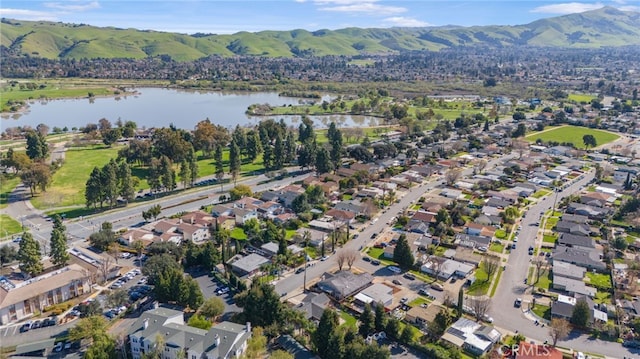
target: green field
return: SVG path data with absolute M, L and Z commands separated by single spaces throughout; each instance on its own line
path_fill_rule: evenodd
M 0 178 L 0 208 L 5 208 L 7 205 L 9 196 L 12 191 L 21 181 L 19 177 L 15 176 L 2 175 Z
M 0 214 L 0 237 L 7 237 L 13 235 L 18 234 L 23 232 L 22 228 L 21 223 L 12 218 L 8 215 L 4 214 Z
M 534 133 L 531 134 L 525 137 L 529 142 L 535 142 L 539 139 L 545 142 L 571 143 L 578 148 L 584 148 L 583 137 L 585 135 L 590 134 L 595 137 L 597 145 L 598 146 L 617 140 L 620 136 L 606 131 L 591 129 L 586 127 L 572 126 L 562 126 L 557 128 Z
M 108 163 L 111 158 L 117 157 L 118 147 L 108 148 L 104 146 L 97 146 L 95 147 L 71 148 L 66 151 L 64 165 L 53 175 L 51 184 L 45 193 L 39 192 L 31 201 L 34 206 L 39 209 L 47 209 L 55 207 L 85 205 L 85 195 L 84 197 L 86 183 L 94 167 L 101 167 Z
M 3 111 L 15 110 L 7 103 L 10 101 L 22 101 L 42 99 L 73 98 L 88 98 L 90 92 L 95 96 L 107 96 L 114 95 L 114 89 L 112 89 L 101 87 L 88 87 L 62 88 L 52 85 L 44 85 L 47 86 L 41 89 L 29 90 L 21 90 L 17 88 L 4 88 L 0 93 L 0 98 L 2 98 L 1 109 Z
M 584 94 L 580 94 L 572 93 L 574 94 L 569 94 L 568 97 L 569 101 L 572 101 L 578 103 L 590 103 L 592 99 L 595 99 L 596 97 L 592 95 Z

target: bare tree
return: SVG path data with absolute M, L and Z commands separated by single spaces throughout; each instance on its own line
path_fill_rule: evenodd
M 512 142 L 512 146 L 517 152 L 519 156 L 519 159 L 521 159 L 528 148 L 529 147 L 529 143 L 527 141 L 523 140 L 519 140 L 514 139 Z
M 539 280 L 541 276 L 545 273 L 547 268 L 545 264 L 547 262 L 543 259 L 537 258 L 533 260 L 533 264 L 535 268 L 536 274 L 536 278 L 534 283 L 532 284 L 538 283 Z
M 477 169 L 480 174 L 482 174 L 486 168 L 488 164 L 487 160 L 481 159 L 476 164 Z
M 555 347 L 558 341 L 566 338 L 569 333 L 570 329 L 570 325 L 568 321 L 564 319 L 557 318 L 553 318 L 549 326 L 549 334 L 552 340 L 552 345 Z
M 114 261 L 113 262 L 113 257 L 112 257 L 108 255 L 106 255 L 102 256 L 103 259 L 99 262 L 99 266 L 98 267 L 101 274 L 101 283 L 103 283 L 107 281 L 110 270 Z
M 346 261 L 347 263 L 347 255 L 346 251 L 340 251 L 340 252 L 336 254 L 335 258 L 339 268 L 339 272 L 340 270 L 341 272 L 344 265 Z
M 350 250 L 345 250 L 342 252 L 340 253 L 345 253 L 346 261 L 350 271 L 352 267 L 352 266 L 358 258 L 358 252 L 352 249 L 348 249 Z
M 487 313 L 491 305 L 491 301 L 490 297 L 486 296 L 480 296 L 476 297 L 468 297 L 467 300 L 468 306 L 472 309 L 472 313 L 478 322 L 483 319 Z
M 445 179 L 445 181 L 448 185 L 452 185 L 456 183 L 458 181 L 462 174 L 462 170 L 459 168 L 450 168 L 450 169 L 446 171 L 444 175 Z
M 434 278 L 433 282 L 436 282 L 439 275 L 441 271 L 443 263 L 444 263 L 445 259 L 434 255 L 430 255 L 432 256 L 429 256 L 426 262 L 430 264 L 431 268 Z
M 500 258 L 492 255 L 485 255 L 485 256 L 482 263 L 484 271 L 487 273 L 487 281 L 489 281 L 495 273 L 496 273 L 500 266 Z

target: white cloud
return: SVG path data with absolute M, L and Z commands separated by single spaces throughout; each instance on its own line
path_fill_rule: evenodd
M 90 2 L 70 2 L 66 3 L 52 2 L 42 4 L 46 7 L 55 9 L 63 11 L 76 12 L 81 12 L 89 10 L 94 9 L 100 8 L 100 4 L 96 1 Z
M 294 0 L 295 2 L 300 3 L 304 3 L 307 1 L 305 0 Z
M 40 11 L 30 10 L 24 9 L 0 8 L 0 14 L 2 17 L 13 18 L 17 18 L 22 20 L 31 21 L 37 20 L 52 21 L 57 21 L 58 19 L 56 15 L 52 13 Z
M 534 13 L 559 14 L 567 14 L 578 13 L 598 9 L 604 6 L 602 3 L 588 3 L 573 2 L 569 3 L 563 3 L 548 5 L 541 6 L 534 9 L 530 11 Z
M 407 9 L 403 7 L 383 5 L 377 3 L 377 0 L 315 0 L 314 3 L 319 6 L 319 10 L 324 11 L 341 12 L 359 14 L 381 15 L 381 16 L 404 13 Z
M 626 5 L 624 6 L 622 6 L 618 7 L 619 10 L 624 11 L 640 12 L 640 6 Z
M 432 26 L 429 23 L 412 18 L 398 16 L 400 17 L 391 17 L 383 19 L 384 22 L 390 24 L 391 26 L 404 27 L 421 27 Z

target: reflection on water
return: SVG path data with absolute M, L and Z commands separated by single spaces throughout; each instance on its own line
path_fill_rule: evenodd
M 1 128 L 21 126 L 35 127 L 42 122 L 50 127 L 83 127 L 90 123 L 96 123 L 104 117 L 113 123 L 117 120 L 136 122 L 139 127 L 166 127 L 173 123 L 179 128 L 193 129 L 199 121 L 209 118 L 212 122 L 233 129 L 237 124 L 251 126 L 266 118 L 271 118 L 277 121 L 283 119 L 286 123 L 297 126 L 301 120 L 301 116 L 287 116 L 249 117 L 244 113 L 250 105 L 267 103 L 274 107 L 296 105 L 310 100 L 295 98 L 281 97 L 275 92 L 252 93 L 152 88 L 138 88 L 135 94 L 126 96 L 50 100 L 44 99 L 30 100 L 28 109 L 21 113 L 2 113 Z M 350 115 L 330 115 L 326 116 L 309 116 L 317 127 L 328 127 L 333 120 L 339 127 L 354 126 L 375 126 L 382 123 L 382 119 L 368 116 Z M 328 95 L 322 99 L 331 99 Z

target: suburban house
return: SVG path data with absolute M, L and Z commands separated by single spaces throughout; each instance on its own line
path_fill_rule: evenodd
M 601 219 L 611 212 L 610 208 L 595 207 L 593 206 L 573 202 L 568 205 L 566 211 L 567 213 L 587 216 L 590 219 Z
M 557 242 L 559 245 L 563 245 L 569 247 L 576 247 L 595 248 L 595 242 L 592 238 L 587 236 L 568 233 L 562 233 Z
M 602 262 L 600 253 L 594 248 L 589 249 L 581 247 L 572 247 L 562 246 L 558 245 L 554 250 L 551 257 L 553 261 L 562 261 L 580 266 L 590 270 L 594 269 L 601 272 L 606 270 L 606 265 Z
M 349 200 L 351 201 L 342 201 L 337 203 L 334 207 L 334 209 L 353 213 L 357 216 L 361 215 L 365 215 L 365 205 L 358 201 Z
M 208 226 L 197 225 L 183 222 L 180 219 L 181 223 L 180 222 L 177 227 L 176 232 L 182 234 L 184 240 L 190 240 L 195 243 L 201 243 L 210 238 L 210 232 Z
M 584 224 L 584 225 L 588 224 L 589 220 L 588 216 L 569 214 L 565 213 L 560 217 L 562 221 L 575 223 L 580 224 Z
M 430 323 L 432 323 L 436 316 L 442 309 L 439 305 L 430 305 L 425 308 L 421 306 L 414 306 L 406 313 L 405 320 L 411 323 L 416 325 L 420 328 L 427 329 Z
M 372 306 L 379 304 L 381 304 L 386 308 L 390 309 L 390 307 L 393 301 L 393 288 L 389 287 L 389 286 L 382 283 L 376 283 L 364 289 L 354 296 L 355 303 L 362 306 L 366 304 L 370 304 Z
M 301 302 L 299 306 L 295 309 L 304 313 L 306 319 L 310 319 L 315 321 L 319 321 L 324 311 L 328 306 L 330 302 L 330 298 L 324 293 L 319 293 L 309 292 Z
M 494 344 L 498 343 L 501 338 L 501 334 L 495 329 L 465 318 L 461 318 L 450 326 L 442 336 L 441 339 L 470 352 L 476 355 L 484 355 L 490 351 Z
M 318 288 L 332 297 L 340 301 L 353 295 L 371 284 L 373 280 L 373 276 L 368 273 L 364 273 L 357 275 L 349 271 L 339 271 L 334 274 L 328 273 L 322 274 L 324 279 L 317 283 Z
M 584 295 L 594 298 L 597 292 L 595 288 L 587 286 L 581 279 L 576 279 L 565 277 L 558 275 L 553 275 L 553 281 L 552 288 L 557 290 L 561 290 L 573 295 L 573 294 Z
M 251 275 L 257 273 L 262 265 L 270 262 L 270 260 L 256 253 L 252 253 L 247 256 L 239 258 L 231 263 L 232 270 L 241 276 Z
M 586 272 L 585 268 L 574 265 L 573 264 L 559 261 L 554 261 L 553 263 L 552 272 L 554 277 L 559 276 L 573 279 L 578 280 L 582 280 L 584 277 Z
M 492 238 L 483 236 L 467 234 L 457 234 L 455 237 L 454 243 L 458 244 L 458 245 L 467 247 L 472 248 L 483 248 L 486 250 L 489 246 Z
M 334 219 L 334 220 L 342 222 L 348 225 L 352 224 L 355 218 L 355 213 L 337 209 L 333 208 L 325 212 L 325 216 L 328 216 Z
M 573 309 L 577 302 L 584 299 L 591 310 L 589 322 L 596 320 L 607 322 L 608 318 L 607 313 L 603 312 L 598 309 L 596 309 L 593 301 L 590 297 L 583 295 L 577 295 L 571 296 L 559 295 L 556 301 L 552 302 L 551 309 L 551 317 L 563 318 L 569 320 L 573 313 Z
M 308 234 L 308 239 L 309 243 L 308 244 L 314 247 L 319 247 L 328 239 L 329 235 L 327 232 L 314 229 L 301 227 L 296 232 L 293 238 L 299 243 L 304 243 L 306 239 L 305 238 Z
M 139 240 L 143 243 L 145 247 L 156 241 L 160 241 L 160 238 L 155 236 L 153 232 L 140 228 L 134 228 L 126 231 L 118 236 L 117 240 L 119 243 L 128 247 L 132 247 L 133 243 Z
M 204 330 L 186 325 L 184 321 L 183 312 L 176 310 L 161 307 L 153 310 L 144 312 L 130 329 L 128 334 L 132 358 L 138 359 L 155 350 L 160 340 L 164 346 L 162 359 L 194 358 L 199 359 L 218 359 L 239 358 L 246 350 L 248 340 L 251 336 L 251 323 L 244 325 L 228 322 L 223 322 L 216 324 L 208 330 Z
M 68 300 L 91 292 L 91 274 L 88 270 L 77 264 L 73 264 L 23 281 L 12 280 L 0 275 L 0 325 L 4 325 L 28 318 L 43 311 L 44 307 L 64 302 Z
M 436 257 L 433 258 L 421 266 L 421 271 L 432 276 L 438 276 L 438 279 L 447 280 L 453 276 L 464 278 L 476 268 L 472 265 L 457 261 L 453 259 L 444 259 Z
M 587 236 L 591 233 L 588 225 L 580 224 L 572 222 L 567 222 L 562 220 L 558 222 L 555 227 L 555 230 L 559 232 L 574 234 L 578 235 Z

